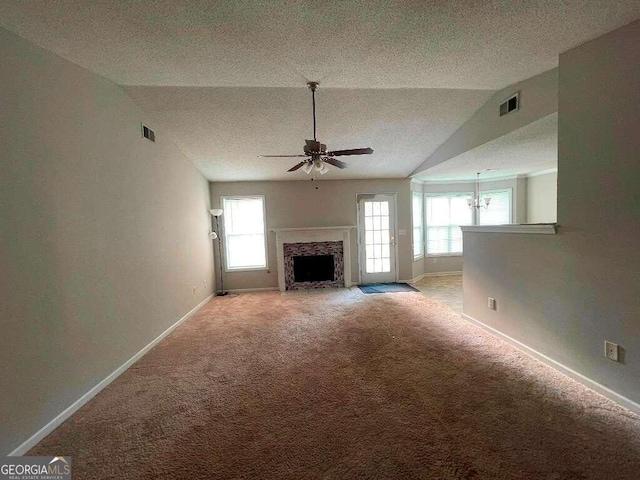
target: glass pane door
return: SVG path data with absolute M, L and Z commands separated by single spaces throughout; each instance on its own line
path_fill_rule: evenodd
M 360 200 L 360 226 L 362 230 L 360 235 L 361 269 L 362 283 L 371 283 L 392 282 L 396 281 L 395 268 L 395 250 L 394 201 L 393 196 L 385 195 L 376 195 L 373 199 Z

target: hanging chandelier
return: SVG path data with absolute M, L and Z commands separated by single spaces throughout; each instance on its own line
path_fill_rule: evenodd
M 490 203 L 492 197 L 484 197 L 481 202 L 480 195 L 480 172 L 477 172 L 475 191 L 474 197 L 467 200 L 468 206 L 473 209 L 474 208 L 478 210 L 483 206 L 486 211 Z

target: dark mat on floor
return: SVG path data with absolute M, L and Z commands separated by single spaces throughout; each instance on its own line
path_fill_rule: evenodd
M 403 283 L 380 283 L 382 284 L 377 284 L 359 285 L 360 290 L 365 294 L 382 293 L 409 292 L 419 292 L 419 290 L 410 285 Z

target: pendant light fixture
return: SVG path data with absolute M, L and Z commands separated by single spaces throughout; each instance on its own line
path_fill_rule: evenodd
M 490 203 L 492 197 L 484 197 L 482 202 L 480 196 L 480 172 L 476 172 L 476 179 L 475 192 L 474 197 L 467 200 L 468 206 L 473 209 L 474 208 L 478 210 L 482 207 L 487 210 Z

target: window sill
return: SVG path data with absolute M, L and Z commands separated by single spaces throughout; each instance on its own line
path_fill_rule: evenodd
M 519 234 L 535 234 L 554 235 L 557 233 L 558 223 L 550 223 L 548 224 L 517 224 L 495 225 L 490 225 L 482 226 L 478 225 L 470 226 L 462 226 L 460 227 L 463 232 L 482 233 L 496 233 Z
M 225 273 L 240 272 L 244 272 L 263 271 L 267 271 L 270 269 L 267 267 L 246 267 L 244 268 L 233 268 L 231 269 L 225 268 Z
M 452 253 L 432 254 L 427 254 L 427 258 L 431 258 L 448 257 L 462 257 L 464 253 L 460 252 L 456 252 L 458 253 Z
M 421 260 L 424 258 L 424 255 L 419 255 L 421 256 L 414 256 L 413 259 L 414 262 Z

